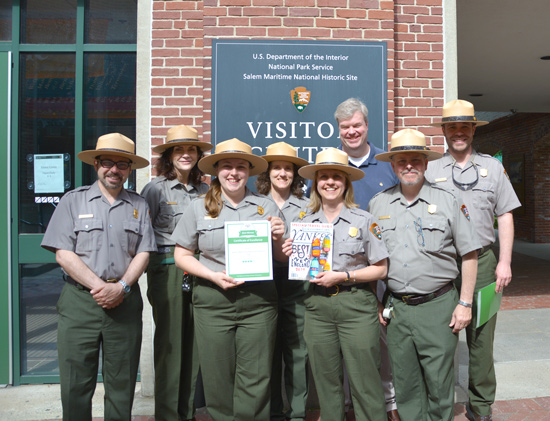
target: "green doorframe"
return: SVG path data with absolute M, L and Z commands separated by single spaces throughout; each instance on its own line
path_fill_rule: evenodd
M 11 189 L 10 170 L 10 139 L 11 73 L 11 52 L 0 52 L 0 126 L 2 130 L 0 136 L 0 165 L 3 169 L 0 173 L 0 221 L 0 268 L 3 268 L 0 278 L 0 378 L 0 384 L 11 384 L 13 380 L 13 358 L 12 351 L 13 347 L 12 338 L 12 292 L 11 287 L 12 283 L 11 266 L 11 232 L 10 193 Z

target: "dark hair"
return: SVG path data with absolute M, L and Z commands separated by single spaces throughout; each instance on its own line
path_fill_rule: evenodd
M 271 181 L 269 175 L 272 166 L 272 162 L 269 162 L 268 169 L 264 172 L 258 175 L 255 185 L 258 192 L 263 195 L 267 195 L 271 189 Z M 293 179 L 292 183 L 290 187 L 290 193 L 296 197 L 301 198 L 304 193 L 303 189 L 305 185 L 305 179 L 298 174 L 298 168 L 296 164 L 292 163 L 293 167 Z
M 177 178 L 177 174 L 171 159 L 171 156 L 174 150 L 175 146 L 172 146 L 164 151 L 156 162 L 155 167 L 158 176 L 163 176 L 169 180 L 173 180 Z M 195 185 L 199 185 L 204 174 L 202 171 L 200 171 L 197 165 L 198 161 L 202 158 L 203 154 L 202 148 L 196 147 L 198 154 L 197 162 L 191 170 L 189 175 L 188 182 Z

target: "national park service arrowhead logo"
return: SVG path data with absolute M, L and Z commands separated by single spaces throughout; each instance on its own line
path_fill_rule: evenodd
M 311 92 L 307 91 L 305 87 L 297 87 L 290 91 L 291 99 L 293 104 L 299 113 L 304 111 L 309 103 L 311 96 Z

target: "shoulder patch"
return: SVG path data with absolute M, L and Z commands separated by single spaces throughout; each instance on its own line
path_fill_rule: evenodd
M 461 210 L 464 215 L 469 222 L 470 220 L 470 215 L 468 209 L 465 204 L 462 204 L 461 206 Z
M 372 223 L 369 229 L 373 235 L 379 239 L 380 240 L 382 240 L 382 236 L 380 227 L 376 223 Z

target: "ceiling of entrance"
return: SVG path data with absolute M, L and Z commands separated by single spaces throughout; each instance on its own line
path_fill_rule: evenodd
M 550 57 L 550 0 L 457 0 L 458 56 L 458 86 L 459 98 L 473 102 L 477 111 L 493 111 L 508 112 L 512 110 L 519 112 L 550 112 L 550 60 L 540 60 L 544 56 Z

